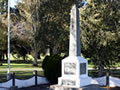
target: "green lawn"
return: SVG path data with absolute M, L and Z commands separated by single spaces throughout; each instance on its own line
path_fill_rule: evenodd
M 41 69 L 42 61 L 44 57 L 42 55 L 41 59 L 38 59 L 38 66 L 36 67 L 33 66 L 33 57 L 30 55 L 29 54 L 27 59 L 29 60 L 23 61 L 23 58 L 14 58 L 11 54 L 10 56 L 10 68 L 15 70 L 17 71 L 14 71 L 16 75 L 16 78 L 21 79 L 27 79 L 32 77 L 33 76 L 33 72 L 32 69 Z M 7 60 L 5 60 L 2 62 L 2 66 L 0 66 L 0 82 L 5 82 L 6 80 L 7 82 L 6 77 L 8 66 Z M 43 71 L 38 71 L 38 75 L 40 76 L 44 76 L 44 75 Z M 25 70 L 23 69 L 28 69 L 32 71 L 25 71 L 27 70 L 23 71 L 19 71 L 21 70 Z M 11 73 L 13 72 L 12 70 Z M 3 70 L 5 71 L 2 71 Z
M 31 64 L 33 63 L 11 63 L 10 66 L 12 69 L 17 68 L 15 69 L 19 69 L 22 68 L 20 69 L 26 68 L 24 69 L 30 68 L 28 69 L 33 68 L 41 68 L 42 65 L 42 61 L 39 61 L 38 63 L 38 67 L 35 67 Z M 0 65 L 0 69 L 7 69 L 8 68 L 8 64 L 7 63 L 3 63 L 1 67 Z M 95 65 L 89 64 L 88 63 L 88 68 L 93 68 L 94 66 Z M 120 67 L 120 63 L 119 63 L 114 66 L 119 67 Z M 22 61 L 22 60 L 21 59 L 21 61 Z
M 38 67 L 31 66 L 33 65 L 31 64 L 25 64 L 21 63 L 23 64 L 11 63 L 10 65 L 11 69 L 26 69 L 37 68 L 41 68 L 41 64 L 38 64 Z M 3 63 L 2 67 L 1 65 L 0 68 L 1 69 L 7 69 L 8 68 L 8 64 L 7 63 Z
M 95 65 L 89 64 L 88 63 L 88 68 L 93 68 L 94 66 Z

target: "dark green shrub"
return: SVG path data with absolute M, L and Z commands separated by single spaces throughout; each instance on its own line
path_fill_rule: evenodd
M 51 83 L 52 84 L 53 84 L 57 83 L 58 79 L 59 76 L 60 78 L 61 74 L 61 60 L 64 59 L 60 56 L 56 55 L 52 55 L 50 56 L 46 56 L 44 60 L 43 59 L 42 67 L 44 71 L 44 74 L 46 77 Z

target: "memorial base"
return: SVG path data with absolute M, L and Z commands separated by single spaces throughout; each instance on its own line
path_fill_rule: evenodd
M 88 63 L 86 59 L 82 57 L 78 56 L 69 56 L 63 60 L 62 61 L 62 77 L 58 78 L 58 85 L 67 86 L 77 87 L 77 88 L 89 85 L 91 84 L 92 78 L 90 77 L 88 77 Z
M 57 80 L 59 80 L 59 84 L 57 85 L 67 86 L 65 87 L 70 86 L 71 86 L 75 88 L 79 88 L 85 86 L 90 85 L 92 80 L 90 77 L 86 77 L 82 78 L 84 77 L 78 78 L 71 78 L 67 77 L 69 78 L 62 77 Z

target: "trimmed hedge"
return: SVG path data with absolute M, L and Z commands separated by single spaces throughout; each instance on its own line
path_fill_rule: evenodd
M 56 55 L 52 55 L 50 56 L 46 56 L 44 60 L 43 59 L 42 67 L 44 71 L 44 74 L 46 77 L 51 83 L 52 84 L 56 84 L 58 81 L 58 77 L 62 76 L 61 75 L 61 61 L 63 58 L 63 57 Z

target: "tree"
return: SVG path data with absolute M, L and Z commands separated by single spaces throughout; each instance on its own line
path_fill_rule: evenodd
M 24 61 L 26 60 L 26 55 L 30 53 L 31 51 L 31 47 L 30 42 L 31 38 L 30 38 L 28 33 L 27 32 L 25 28 L 25 23 L 21 21 L 20 21 L 16 23 L 15 21 L 13 25 L 15 26 L 12 26 L 11 33 L 11 53 L 14 54 L 12 55 L 17 54 L 18 57 L 23 57 Z
M 37 0 L 22 0 L 22 2 L 18 4 L 17 8 L 18 8 L 23 21 L 24 22 L 25 22 L 26 27 L 25 28 L 28 32 L 30 36 L 29 36 L 31 39 L 32 53 L 33 51 L 34 60 L 33 65 L 36 66 L 37 66 L 37 62 L 38 52 L 38 44 L 39 46 L 38 42 L 39 42 L 36 36 L 39 30 L 40 25 L 39 16 L 38 17 L 39 13 L 38 10 L 40 6 L 41 1 Z
M 0 60 L 3 59 L 4 59 L 4 54 L 8 53 L 7 52 L 7 0 L 1 0 L 0 3 Z
M 106 2 L 102 2 L 98 0 L 92 0 L 86 8 L 84 8 L 80 9 L 81 17 L 81 32 L 82 48 L 82 52 L 85 56 L 86 57 L 90 58 L 96 67 L 98 68 L 99 76 L 103 75 L 104 71 L 104 67 L 108 69 L 110 69 L 111 65 L 112 67 L 118 59 L 120 55 L 119 51 L 120 47 L 119 45 L 120 43 L 120 22 L 119 24 L 120 18 L 119 20 L 120 14 L 119 8 L 120 6 L 120 2 L 118 1 L 119 2 L 110 3 Z
M 39 36 L 38 34 L 42 47 L 41 49 L 45 49 L 46 48 L 50 50 L 50 55 L 55 54 L 59 54 L 64 53 L 68 54 L 68 48 L 69 44 L 68 46 L 69 40 L 69 30 L 70 14 L 70 10 L 72 6 L 73 2 L 73 0 L 65 0 L 59 1 L 61 0 L 57 0 L 49 1 L 51 0 L 46 0 L 41 6 L 41 8 L 39 12 L 41 12 L 40 20 L 41 22 L 41 26 L 39 32 Z
M 38 1 L 38 0 L 31 1 L 27 0 L 22 0 L 24 1 L 17 6 L 25 23 L 26 23 L 26 29 L 28 29 L 31 34 L 33 42 L 32 41 L 33 45 L 34 58 L 34 64 L 37 64 L 37 54 L 38 52 L 43 53 L 45 53 L 48 48 L 50 49 L 50 54 L 61 54 L 61 52 L 63 52 L 67 51 L 68 47 L 68 41 L 69 31 L 68 33 L 69 27 L 69 14 L 72 4 L 73 1 L 71 0 L 62 1 L 56 0 L 52 1 L 46 0 L 42 0 Z

